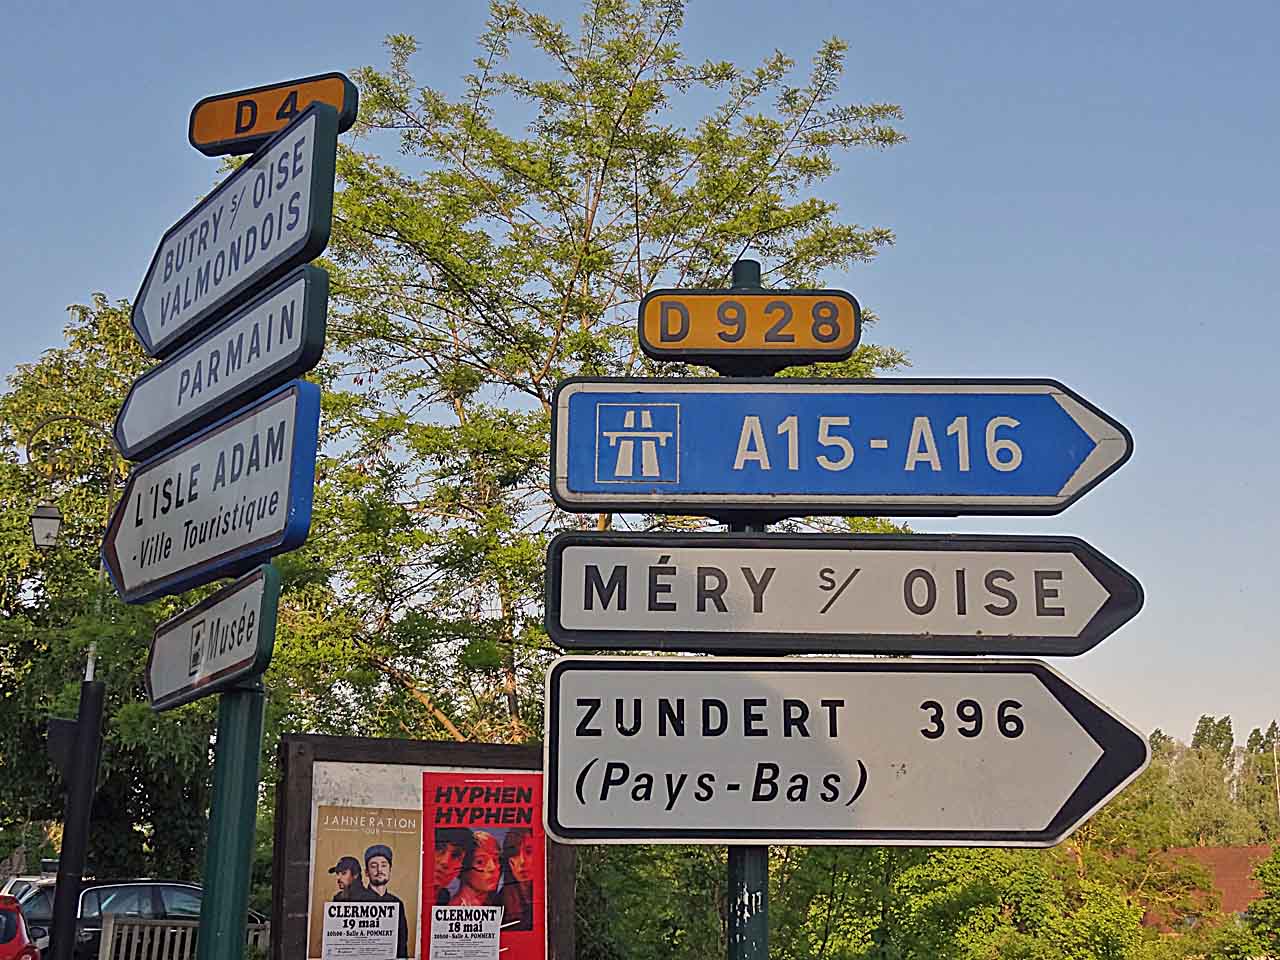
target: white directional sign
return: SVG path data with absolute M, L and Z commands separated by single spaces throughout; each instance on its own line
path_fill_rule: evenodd
M 131 323 L 145 350 L 152 356 L 164 356 L 202 329 L 205 321 L 323 251 L 330 236 L 338 116 L 332 107 L 318 102 L 304 111 L 163 236 L 134 302 Z
M 154 451 L 179 434 L 187 434 L 218 417 L 239 402 L 254 397 L 314 367 L 322 355 L 325 337 L 328 276 L 322 269 L 308 265 L 300 268 L 217 326 L 139 378 L 130 389 L 115 422 L 116 445 L 127 459 L 138 459 Z
M 148 663 L 147 688 L 153 709 L 159 712 L 220 691 L 242 679 L 262 673 L 268 665 L 273 651 L 280 585 L 279 573 L 270 565 L 264 565 L 190 609 L 156 627 Z
M 573 532 L 559 534 L 549 547 L 546 625 L 552 640 L 569 649 L 658 649 L 745 652 L 854 652 L 964 654 L 1074 655 L 1088 650 L 1135 615 L 1142 606 L 1142 589 L 1133 577 L 1078 538 L 953 535 L 683 534 Z
M 206 429 L 189 440 L 135 468 L 108 527 L 103 546 L 104 562 L 118 593 L 127 602 L 141 602 L 242 572 L 274 554 L 289 551 L 305 541 L 310 523 L 319 415 L 319 387 L 297 380 Z
M 1060 841 L 1146 767 L 1147 742 L 1132 728 L 1039 661 L 662 658 L 562 658 L 547 675 L 546 825 L 561 842 L 786 843 L 1049 846 Z

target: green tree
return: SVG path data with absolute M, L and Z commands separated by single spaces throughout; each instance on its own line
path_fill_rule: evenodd
M 1258 864 L 1253 874 L 1262 890 L 1262 897 L 1251 904 L 1247 912 L 1247 925 L 1263 949 L 1270 956 L 1280 955 L 1280 847 L 1277 847 L 1269 858 Z
M 1260 728 L 1253 729 L 1239 757 L 1237 777 L 1237 794 L 1239 802 L 1256 824 L 1259 840 L 1273 841 L 1280 836 L 1280 803 L 1277 799 L 1276 784 L 1278 761 L 1272 749 L 1275 721 L 1266 735 Z
M 725 954 L 726 856 L 721 847 L 603 846 L 578 848 L 576 956 L 582 960 L 656 960 L 721 956 Z
M 1149 744 L 1153 757 L 1159 758 L 1164 756 L 1176 749 L 1176 740 L 1167 734 L 1160 728 L 1156 728 L 1149 737 Z
M 6 804 L 0 805 L 0 822 L 15 845 L 31 846 L 31 824 L 62 819 L 63 785 L 46 753 L 46 717 L 75 715 L 88 645 L 97 642 L 97 677 L 106 682 L 107 698 L 100 780 L 94 806 L 90 858 L 101 870 L 194 877 L 205 843 L 201 812 L 208 788 L 208 742 L 212 715 L 207 705 L 157 717 L 146 707 L 143 680 L 148 638 L 158 618 L 177 608 L 173 602 L 141 608 L 122 605 L 94 574 L 109 499 L 117 498 L 123 471 L 101 424 L 109 426 L 129 381 L 144 369 L 145 361 L 128 327 L 126 306 L 98 297 L 89 305 L 72 308 L 66 345 L 16 369 L 0 402 L 0 491 L 7 508 L 0 522 L 0 642 L 0 777 L 5 785 Z M 66 518 L 58 546 L 46 554 L 33 549 L 27 516 L 34 502 L 52 497 Z
M 1234 745 L 1234 738 L 1230 716 L 1216 718 L 1210 715 L 1202 715 L 1193 734 L 1191 745 L 1193 749 L 1212 751 L 1225 759 L 1231 755 Z
M 1169 765 L 1177 806 L 1174 820 L 1173 843 L 1180 846 L 1213 846 L 1257 843 L 1261 837 L 1259 824 L 1239 800 L 1236 778 L 1236 758 L 1234 752 L 1219 752 L 1231 742 L 1229 726 L 1224 733 L 1221 723 L 1208 718 L 1214 734 L 1199 739 L 1202 746 L 1178 749 L 1169 756 Z
M 754 68 L 687 57 L 679 41 L 685 6 L 676 0 L 590 3 L 573 29 L 517 3 L 495 2 L 479 42 L 480 56 L 457 96 L 417 83 L 409 68 L 417 43 L 407 34 L 389 37 L 390 67 L 361 69 L 361 133 L 392 132 L 399 138 L 398 162 L 344 147 L 329 262 L 333 274 L 332 363 L 320 374 L 330 388 L 324 417 L 334 453 L 321 466 L 332 495 L 316 526 L 308 562 L 338 570 L 355 655 L 422 703 L 445 713 L 462 737 L 520 741 L 536 735 L 541 723 L 541 675 L 550 654 L 540 622 L 545 542 L 557 528 L 578 523 L 550 510 L 545 486 L 551 397 L 557 381 L 575 374 L 637 374 L 653 371 L 635 345 L 635 305 L 654 286 L 723 286 L 735 259 L 750 250 L 767 262 L 766 283 L 812 286 L 827 273 L 868 261 L 893 238 L 887 229 L 847 223 L 820 191 L 848 150 L 898 144 L 897 106 L 839 102 L 847 46 L 837 39 L 824 42 L 801 80 L 791 59 L 778 52 Z M 827 374 L 871 374 L 903 362 L 897 350 L 865 345 L 849 362 L 824 366 Z M 539 61 L 521 74 L 510 67 L 516 48 Z M 441 727 L 396 717 L 414 735 Z M 353 518 L 366 532 L 352 539 Z
M 1051 917 L 1046 924 L 1046 938 L 1058 948 L 1063 960 L 1128 960 L 1138 954 L 1141 938 L 1140 924 L 1142 908 L 1128 900 L 1122 892 L 1106 885 L 1086 880 L 1080 884 L 1077 892 L 1078 902 L 1072 911 Z
M 329 266 L 334 276 L 330 355 L 313 377 L 326 387 L 313 534 L 305 548 L 276 560 L 286 579 L 275 658 L 268 676 L 267 758 L 281 730 L 492 740 L 529 740 L 541 729 L 540 673 L 550 654 L 540 624 L 544 541 L 565 519 L 549 511 L 545 488 L 549 402 L 556 380 L 573 373 L 645 372 L 628 310 L 653 285 L 720 285 L 735 258 L 750 249 L 770 265 L 767 283 L 814 285 L 828 272 L 868 261 L 893 238 L 888 229 L 850 224 L 819 193 L 849 150 L 900 143 L 895 105 L 838 102 L 846 49 L 837 39 L 823 43 L 804 78 L 781 52 L 754 68 L 687 59 L 678 42 L 681 2 L 594 2 L 574 32 L 518 4 L 494 3 L 476 70 L 457 99 L 414 84 L 408 70 L 414 40 L 392 37 L 390 69 L 361 71 L 364 109 L 359 131 L 395 130 L 401 139 L 399 165 L 344 147 Z M 212 700 L 156 717 L 147 707 L 141 682 L 146 640 L 155 623 L 208 591 L 132 608 L 105 596 L 100 616 L 92 571 L 109 491 L 119 492 L 120 471 L 101 436 L 69 424 L 40 440 L 67 523 L 66 544 L 45 558 L 31 548 L 23 509 L 0 518 L 0 568 L 3 764 L 13 786 L 0 828 L 57 818 L 61 799 L 43 751 L 42 717 L 50 711 L 71 715 L 86 642 L 96 636 L 110 696 L 95 855 L 101 870 L 191 874 L 199 869 L 205 799 Z M 19 450 L 27 431 L 44 416 L 71 411 L 106 425 L 115 416 L 128 385 L 147 365 L 126 324 L 128 305 L 99 298 L 73 315 L 68 346 L 18 370 L 0 403 L 0 479 L 6 502 L 32 503 L 47 478 L 23 466 Z M 893 349 L 864 345 L 848 363 L 823 366 L 827 374 L 870 374 L 903 362 Z M 507 65 L 516 44 L 542 54 L 545 66 L 519 77 Z

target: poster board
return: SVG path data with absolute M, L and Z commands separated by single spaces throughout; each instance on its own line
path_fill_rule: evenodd
M 423 867 L 424 918 L 419 956 L 432 960 L 496 960 L 500 951 L 503 960 L 546 960 L 546 838 L 542 820 L 542 773 L 482 770 L 450 771 L 430 770 L 423 773 L 424 862 Z
M 481 960 L 501 956 L 502 960 L 565 960 L 573 956 L 573 850 L 547 840 L 542 828 L 542 747 L 289 735 L 281 739 L 273 872 L 272 955 L 277 960 L 383 960 L 391 954 L 419 960 Z
M 380 944 L 389 937 L 397 948 L 394 957 L 410 957 L 418 926 L 422 837 L 420 808 L 397 808 L 358 803 L 317 803 L 313 820 L 313 844 L 309 931 L 307 956 L 327 960 L 391 960 Z M 380 892 L 375 892 L 370 860 L 387 882 Z M 370 903 L 380 904 L 379 909 L 363 906 Z

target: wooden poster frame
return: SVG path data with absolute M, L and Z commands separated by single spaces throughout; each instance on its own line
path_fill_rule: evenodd
M 543 771 L 543 749 L 541 744 L 511 745 L 289 734 L 281 737 L 278 750 L 279 779 L 276 785 L 276 805 L 272 873 L 272 960 L 297 960 L 308 956 L 308 916 L 310 900 L 313 771 L 315 762 L 395 764 L 419 767 L 464 767 Z M 575 952 L 574 930 L 575 850 L 547 838 L 547 928 L 548 960 L 572 960 Z

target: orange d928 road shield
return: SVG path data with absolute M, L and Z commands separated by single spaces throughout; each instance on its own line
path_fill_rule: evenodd
M 253 153 L 273 135 L 286 127 L 293 118 L 313 102 L 326 103 L 338 111 L 338 132 L 342 133 L 353 125 L 358 109 L 358 88 L 342 73 L 330 73 L 207 97 L 196 104 L 191 113 L 189 125 L 189 140 L 193 147 L 209 156 Z
M 652 358 L 706 364 L 721 369 L 776 370 L 791 365 L 846 359 L 860 341 L 861 313 L 855 298 L 840 290 L 772 290 L 740 288 L 713 290 L 656 290 L 643 297 L 639 309 L 639 340 L 644 353 Z

